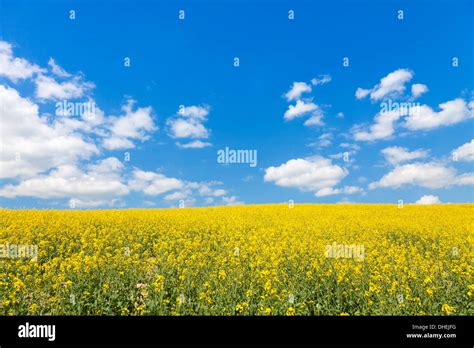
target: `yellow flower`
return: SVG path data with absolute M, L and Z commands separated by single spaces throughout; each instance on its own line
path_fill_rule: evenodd
M 446 314 L 446 315 L 450 315 L 451 313 L 456 312 L 455 308 L 454 308 L 447 304 L 443 304 L 442 307 L 442 312 Z
M 141 305 L 137 306 L 135 309 L 138 315 L 143 315 L 145 311 L 145 307 L 142 303 Z
M 13 281 L 14 290 L 16 291 L 20 291 L 25 288 L 25 284 L 18 278 L 15 278 L 14 283 Z
M 3 245 L 18 243 L 38 245 L 38 261 L 14 260 L 0 260 L 0 315 L 75 315 L 79 310 L 81 315 L 286 315 L 333 315 L 331 303 L 340 303 L 350 315 L 408 315 L 412 314 L 437 315 L 468 315 L 474 294 L 473 269 L 470 253 L 458 250 L 471 250 L 474 243 L 474 204 L 433 205 L 429 206 L 405 205 L 402 209 L 390 204 L 358 205 L 304 204 L 288 211 L 288 205 L 269 204 L 231 207 L 213 207 L 194 209 L 139 209 L 68 211 L 9 210 L 0 208 L 0 253 L 5 252 Z M 320 291 L 317 299 L 313 296 L 316 277 L 319 289 L 330 289 L 339 284 L 338 291 Z M 437 294 L 444 294 L 448 290 L 457 303 L 447 304 Z M 361 296 L 365 304 L 355 312 L 348 311 Z M 358 259 L 358 250 L 366 252 L 362 263 Z M 78 292 L 69 302 L 73 286 Z M 238 257 L 232 255 L 237 245 Z M 332 256 L 326 254 L 329 245 Z
M 218 279 L 221 280 L 225 279 L 227 275 L 225 271 L 223 270 L 219 270 L 218 275 Z
M 38 308 L 38 305 L 34 303 L 30 305 L 29 308 L 30 313 L 35 314 Z
M 350 315 L 346 312 L 342 312 L 341 311 L 340 316 L 348 316 Z

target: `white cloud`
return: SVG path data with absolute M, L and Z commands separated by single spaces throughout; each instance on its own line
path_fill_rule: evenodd
M 125 149 L 130 148 L 134 148 L 135 146 L 133 142 L 125 138 L 124 138 L 113 136 L 106 138 L 103 141 L 103 145 L 106 149 L 111 150 Z
M 318 106 L 312 102 L 306 102 L 302 100 L 297 100 L 295 105 L 289 105 L 289 109 L 285 112 L 284 117 L 285 120 L 289 121 L 307 114 L 318 109 Z
M 460 186 L 469 185 L 474 185 L 474 173 L 466 173 L 458 176 L 453 184 L 456 185 Z
M 307 93 L 312 91 L 311 85 L 308 84 L 304 82 L 294 82 L 291 88 L 285 95 L 287 101 L 290 101 L 299 99 L 303 93 Z
M 212 144 L 208 142 L 203 142 L 199 140 L 195 140 L 188 143 L 183 143 L 177 142 L 176 144 L 178 147 L 186 149 L 191 148 L 202 148 L 212 146 Z
M 405 90 L 405 84 L 412 79 L 413 75 L 414 75 L 412 71 L 408 69 L 399 69 L 390 73 L 386 76 L 381 79 L 379 83 L 372 88 L 368 89 L 358 88 L 356 91 L 356 98 L 359 99 L 365 98 L 366 96 L 370 94 L 371 100 L 377 101 L 389 95 L 397 95 L 402 94 Z
M 412 96 L 413 98 L 417 98 L 428 91 L 428 87 L 426 85 L 422 84 L 413 84 L 411 88 Z
M 332 140 L 333 136 L 331 133 L 324 133 L 318 137 L 318 141 L 311 143 L 307 146 L 313 146 L 318 147 L 320 148 L 329 146 L 332 144 Z
M 440 204 L 441 202 L 439 198 L 439 197 L 432 195 L 425 195 L 415 202 L 415 204 L 427 205 L 436 204 Z
M 183 200 L 190 196 L 192 192 L 184 190 L 186 191 L 177 191 L 169 194 L 164 197 L 164 199 L 172 201 L 176 201 Z
M 370 89 L 366 89 L 362 88 L 358 87 L 360 88 L 357 88 L 355 95 L 357 99 L 362 99 L 366 97 L 366 96 L 370 94 L 371 90 Z
M 427 156 L 428 152 L 425 150 L 419 149 L 411 152 L 407 149 L 402 147 L 395 146 L 393 147 L 388 147 L 382 150 L 381 152 L 384 156 L 387 161 L 392 165 L 397 165 L 400 163 L 410 161 L 414 159 L 423 158 Z
M 342 179 L 348 175 L 348 171 L 340 166 L 332 164 L 331 160 L 320 157 L 314 157 L 305 159 L 292 159 L 281 165 L 276 167 L 270 167 L 265 170 L 264 181 L 269 182 L 274 182 L 277 186 L 298 188 L 303 191 L 312 191 L 316 192 L 326 188 L 331 188 L 337 185 Z
M 353 194 L 363 192 L 362 188 L 361 188 L 357 186 L 346 186 L 342 188 L 336 188 L 328 187 L 318 190 L 315 194 L 316 197 L 320 197 L 339 194 Z
M 176 138 L 208 138 L 209 134 L 205 126 L 200 123 L 188 120 L 182 119 L 173 119 L 168 123 L 170 127 L 171 135 Z
M 123 165 L 115 158 L 111 157 L 103 160 L 93 165 L 89 165 L 87 173 L 82 171 L 76 166 L 68 164 L 59 166 L 48 174 L 39 176 L 21 181 L 18 185 L 6 185 L 0 189 L 0 196 L 11 198 L 19 196 L 24 196 L 35 197 L 44 199 L 51 198 L 69 198 L 74 200 L 83 206 L 97 206 L 106 203 L 110 205 L 120 197 L 127 195 L 129 191 L 128 187 L 120 181 L 120 174 L 123 169 Z
M 216 197 L 223 196 L 227 194 L 227 191 L 223 189 L 213 189 L 211 186 L 211 184 L 199 183 L 198 186 L 198 191 L 201 196 L 211 196 Z
M 318 109 L 313 112 L 312 111 L 311 117 L 307 119 L 304 123 L 305 126 L 323 126 L 324 124 L 325 123 L 321 120 L 324 116 L 324 114 L 322 110 L 318 108 Z
M 69 77 L 72 75 L 66 71 L 60 66 L 57 64 L 53 58 L 50 58 L 48 62 L 48 64 L 53 74 L 60 77 L 65 78 Z
M 455 170 L 438 163 L 415 163 L 411 164 L 407 164 L 395 167 L 392 171 L 382 177 L 378 182 L 374 182 L 369 185 L 370 190 L 381 187 L 392 187 L 397 188 L 406 185 L 414 185 L 432 189 L 446 188 L 455 185 L 471 185 L 473 182 L 473 178 L 472 174 L 457 175 Z
M 464 161 L 474 161 L 474 139 L 473 139 L 468 143 L 464 144 L 453 151 L 452 154 L 457 160 Z
M 177 114 L 184 117 L 188 117 L 196 119 L 205 120 L 206 120 L 207 117 L 210 111 L 210 109 L 207 105 L 203 106 L 185 106 L 183 105 L 179 107 Z
M 346 143 L 341 143 L 339 146 L 343 148 L 348 148 L 354 150 L 355 152 L 360 150 L 360 146 L 358 144 Z
M 390 110 L 392 111 L 380 112 L 374 117 L 375 123 L 370 126 L 368 130 L 361 130 L 360 127 L 356 127 L 353 129 L 354 135 L 354 139 L 358 141 L 373 141 L 381 139 L 386 139 L 391 137 L 394 133 L 395 128 L 395 124 L 399 119 L 402 116 L 399 110 Z
M 195 182 L 189 181 L 187 182 L 183 182 L 179 190 L 169 194 L 164 197 L 165 199 L 170 201 L 183 200 L 188 200 L 188 204 L 192 199 L 193 205 L 197 200 L 192 196 L 198 196 L 203 197 L 203 202 L 206 204 L 210 204 L 214 202 L 216 198 L 221 197 L 224 204 L 231 203 L 225 201 L 230 197 L 226 197 L 227 191 L 219 187 L 214 187 L 222 184 L 219 182 Z M 233 196 L 229 198 L 237 203 L 242 203 L 237 201 L 237 197 Z
M 169 178 L 162 174 L 148 171 L 143 171 L 138 169 L 134 169 L 132 178 L 129 180 L 128 185 L 132 190 L 141 191 L 147 195 L 159 195 L 166 192 L 183 188 L 184 186 L 184 182 L 180 180 L 173 178 Z
M 328 83 L 332 80 L 332 78 L 331 76 L 327 74 L 322 74 L 324 75 L 319 75 L 318 78 L 313 78 L 311 81 L 312 85 L 322 85 Z
M 167 120 L 167 124 L 169 128 L 169 135 L 174 138 L 183 139 L 187 138 L 190 139 L 205 139 L 209 138 L 210 132 L 203 124 L 207 119 L 210 110 L 209 106 L 180 106 L 178 111 L 176 117 L 172 117 Z M 175 144 L 179 147 L 187 149 L 190 148 L 204 148 L 212 145 L 211 143 L 198 140 L 194 140 L 187 143 L 178 142 Z
M 95 144 L 87 142 L 79 133 L 74 132 L 68 127 L 48 124 L 47 120 L 39 115 L 38 106 L 29 100 L 20 96 L 17 90 L 0 84 L 0 104 L 3 109 L 0 115 L 2 136 L 1 141 L 0 172 L 0 178 L 13 178 L 19 176 L 33 176 L 39 173 L 60 165 L 75 163 L 79 159 L 87 159 L 99 152 Z
M 92 89 L 96 86 L 91 82 L 83 81 L 81 77 L 77 76 L 65 82 L 57 82 L 54 78 L 40 74 L 35 80 L 36 87 L 35 94 L 38 99 L 43 100 L 51 100 L 70 99 L 81 98 Z
M 12 46 L 10 43 L 0 40 L 0 76 L 4 76 L 14 82 L 17 82 L 18 80 L 30 78 L 34 75 L 45 71 L 38 66 L 29 62 L 22 58 L 14 57 L 13 54 Z
M 110 117 L 108 121 L 109 125 L 110 135 L 103 140 L 104 147 L 110 150 L 122 149 L 136 147 L 132 141 L 133 140 L 137 140 L 144 141 L 149 139 L 149 132 L 155 131 L 157 128 L 154 123 L 152 116 L 152 108 L 149 106 L 133 110 L 133 106 L 136 102 L 130 99 L 122 108 L 123 114 L 122 116 L 114 117 Z
M 222 202 L 226 205 L 242 205 L 245 203 L 241 201 L 238 201 L 238 197 L 234 196 L 227 197 L 225 196 L 223 197 L 222 198 Z
M 468 105 L 461 97 L 438 105 L 442 111 L 437 112 L 427 105 L 416 106 L 409 109 L 409 114 L 405 121 L 404 126 L 411 130 L 427 130 L 437 128 L 441 126 L 446 126 L 458 123 L 470 118 L 474 117 L 474 110 L 470 104 Z
M 374 123 L 368 128 L 358 124 L 351 129 L 355 140 L 362 141 L 372 141 L 391 138 L 394 135 L 395 129 L 400 119 L 404 118 L 404 122 L 400 122 L 402 126 L 411 131 L 422 130 L 429 130 L 443 126 L 455 124 L 474 117 L 474 102 L 467 102 L 460 98 L 440 104 L 441 111 L 437 112 L 426 105 L 417 105 L 410 107 L 405 107 L 397 108 L 387 111 L 380 111 L 374 118 Z

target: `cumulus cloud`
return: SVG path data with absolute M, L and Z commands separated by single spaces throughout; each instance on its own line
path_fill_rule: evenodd
M 313 78 L 311 81 L 312 85 L 322 85 L 328 83 L 332 80 L 332 77 L 330 75 L 326 74 L 321 74 L 323 75 L 319 75 L 317 78 Z
M 210 111 L 210 109 L 207 105 L 201 106 L 185 106 L 183 105 L 179 107 L 177 114 L 181 116 L 190 118 L 194 119 L 198 119 L 204 121 L 207 117 Z
M 154 123 L 152 115 L 152 109 L 150 106 L 146 107 L 139 107 L 135 111 L 133 107 L 136 101 L 129 99 L 126 104 L 122 106 L 123 115 L 115 117 L 110 117 L 108 121 L 110 134 L 103 141 L 103 145 L 106 149 L 113 150 L 131 148 L 135 147 L 133 140 L 147 141 L 150 137 L 149 132 L 155 131 L 157 128 Z
M 384 156 L 387 161 L 392 165 L 397 165 L 400 163 L 409 161 L 420 158 L 424 158 L 428 155 L 428 151 L 420 149 L 413 151 L 409 151 L 408 149 L 401 147 L 395 146 L 393 147 L 388 147 L 382 150 L 381 152 Z
M 425 195 L 415 202 L 415 204 L 427 205 L 436 204 L 440 204 L 441 202 L 439 198 L 439 197 L 432 195 Z
M 59 77 L 65 78 L 70 77 L 71 77 L 71 74 L 66 71 L 60 66 L 59 66 L 53 58 L 50 58 L 48 62 L 48 66 L 49 66 L 53 74 Z
M 39 75 L 35 80 L 36 87 L 35 94 L 38 99 L 43 100 L 48 100 L 73 99 L 80 98 L 86 95 L 89 91 L 96 86 L 91 82 L 83 81 L 81 77 L 77 76 L 67 81 L 61 82 L 56 81 L 53 77 L 43 75 Z
M 183 188 L 184 186 L 184 182 L 178 179 L 166 177 L 166 176 L 162 174 L 149 171 L 143 171 L 139 169 L 134 169 L 132 176 L 128 183 L 129 187 L 133 190 L 137 191 L 141 191 L 147 195 L 159 195 L 166 192 Z
M 426 105 L 415 106 L 415 107 L 409 109 L 409 114 L 405 120 L 404 126 L 410 130 L 428 130 L 444 126 L 453 125 L 474 117 L 474 109 L 472 105 L 467 103 L 462 98 L 458 98 L 439 105 L 440 111 L 435 111 L 430 107 Z
M 314 146 L 320 148 L 326 147 L 331 145 L 333 136 L 331 133 L 323 133 L 323 134 L 319 136 L 317 141 L 309 144 L 308 146 Z
M 295 105 L 289 105 L 288 110 L 285 112 L 284 117 L 285 120 L 290 121 L 296 118 L 301 117 L 309 113 L 318 109 L 319 107 L 315 104 L 312 102 L 306 102 L 302 100 L 297 100 Z
M 238 197 L 234 196 L 230 196 L 228 197 L 224 196 L 223 198 L 222 196 L 222 201 L 225 205 L 229 205 L 233 206 L 238 205 L 242 205 L 245 203 L 241 201 L 238 201 Z
M 265 170 L 264 181 L 274 183 L 278 186 L 290 188 L 296 188 L 302 191 L 310 191 L 317 192 L 323 189 L 330 189 L 337 185 L 342 179 L 348 175 L 348 170 L 332 163 L 331 160 L 322 157 L 316 156 L 305 159 L 292 159 L 276 167 L 272 166 Z
M 397 110 L 389 110 L 391 111 L 382 112 L 378 113 L 374 118 L 375 123 L 365 130 L 358 126 L 353 127 L 354 139 L 358 141 L 373 141 L 383 139 L 387 139 L 393 136 L 395 129 L 395 124 L 399 119 L 403 115 Z
M 185 199 L 192 195 L 191 191 L 187 191 L 185 190 L 183 191 L 178 191 L 168 194 L 164 197 L 165 200 L 174 201 L 184 200 Z
M 386 76 L 381 79 L 380 82 L 370 89 L 358 88 L 355 95 L 357 99 L 362 99 L 370 94 L 371 100 L 376 101 L 382 99 L 387 96 L 392 95 L 398 95 L 403 93 L 406 89 L 405 84 L 412 79 L 414 74 L 411 70 L 407 69 L 399 69 L 390 73 Z
M 413 84 L 411 87 L 412 96 L 413 98 L 417 98 L 428 91 L 428 87 L 424 84 Z
M 2 148 L 2 155 L 0 159 L 0 178 L 24 177 L 33 176 L 39 173 L 60 165 L 75 163 L 78 159 L 87 159 L 99 152 L 95 144 L 86 140 L 78 133 L 72 131 L 69 127 L 49 125 L 47 120 L 39 115 L 38 106 L 28 99 L 24 98 L 13 88 L 0 85 L 0 103 L 3 109 L 0 115 L 2 134 L 1 144 Z
M 210 110 L 209 106 L 205 105 L 203 106 L 180 106 L 176 116 L 172 117 L 167 120 L 167 124 L 169 129 L 169 134 L 172 138 L 183 139 L 188 139 L 188 143 L 178 142 L 176 144 L 177 146 L 185 149 L 194 148 L 203 148 L 213 145 L 208 142 L 204 142 L 198 139 L 205 139 L 209 138 L 210 132 L 203 124 L 207 119 Z
M 291 88 L 285 95 L 287 101 L 290 101 L 299 99 L 303 93 L 307 93 L 312 91 L 311 85 L 308 84 L 304 82 L 294 82 Z
M 227 194 L 226 190 L 220 188 L 216 189 L 212 187 L 213 185 L 214 187 L 215 183 L 195 183 L 191 184 L 188 184 L 188 187 L 196 188 L 200 196 L 207 196 L 218 197 L 223 196 Z
M 355 140 L 362 141 L 372 141 L 392 138 L 394 134 L 396 127 L 401 126 L 411 131 L 425 130 L 429 130 L 444 126 L 453 125 L 474 117 L 474 102 L 466 103 L 461 97 L 438 105 L 441 110 L 437 112 L 426 105 L 417 105 L 410 107 L 402 107 L 380 112 L 374 117 L 374 123 L 368 127 L 364 125 L 357 125 L 352 128 L 352 132 Z M 403 123 L 400 119 L 404 119 Z
M 474 139 L 473 139 L 468 143 L 464 144 L 456 149 L 452 152 L 452 155 L 456 160 L 469 162 L 470 161 L 474 161 Z
M 190 148 L 197 149 L 208 147 L 213 145 L 212 144 L 208 142 L 203 142 L 199 140 L 195 140 L 188 143 L 184 143 L 176 142 L 176 145 L 181 148 L 188 149 Z
M 342 188 L 336 188 L 328 187 L 318 190 L 315 194 L 316 197 L 320 197 L 339 194 L 352 194 L 359 193 L 363 192 L 362 188 L 361 188 L 357 186 L 346 186 Z
M 448 187 L 458 185 L 471 185 L 473 182 L 473 175 L 469 173 L 458 176 L 456 172 L 453 168 L 447 167 L 439 163 L 431 162 L 433 163 L 419 163 L 407 164 L 395 167 L 392 171 L 382 177 L 379 181 L 371 183 L 369 186 L 370 189 L 391 187 L 396 188 L 406 185 L 413 185 L 433 189 L 447 188 Z
M 459 175 L 456 179 L 454 183 L 454 185 L 462 186 L 467 185 L 474 185 L 474 173 L 464 173 L 466 174 Z
M 199 202 L 197 198 L 201 197 L 202 201 L 206 204 L 214 203 L 216 198 L 222 197 L 223 200 L 228 192 L 221 187 L 222 183 L 213 181 L 209 182 L 199 182 L 187 181 L 165 176 L 164 174 L 151 171 L 145 171 L 135 168 L 128 182 L 128 187 L 134 191 L 139 191 L 150 196 L 156 196 L 166 194 L 163 198 L 168 201 L 183 201 L 187 207 Z M 227 204 L 225 201 L 223 204 Z
M 311 117 L 307 119 L 304 123 L 305 126 L 323 126 L 324 124 L 325 123 L 321 120 L 324 116 L 324 114 L 322 110 L 318 108 L 318 109 L 312 112 Z
M 171 131 L 171 135 L 176 138 L 208 138 L 209 134 L 208 130 L 206 128 L 203 124 L 195 122 L 194 120 L 178 119 L 174 119 L 168 123 Z
M 11 184 L 0 188 L 0 196 L 10 198 L 21 196 L 37 197 L 42 199 L 55 198 L 68 198 L 83 206 L 96 206 L 106 204 L 112 205 L 118 198 L 127 195 L 129 192 L 127 185 L 121 182 L 120 174 L 123 169 L 122 163 L 114 157 L 110 157 L 95 164 L 89 165 L 87 171 L 82 171 L 75 165 L 67 164 L 59 166 L 48 174 L 42 175 L 21 181 L 18 185 Z
M 0 76 L 4 76 L 14 82 L 21 80 L 30 78 L 37 74 L 44 72 L 44 69 L 42 69 L 38 66 L 29 62 L 22 58 L 14 57 L 13 52 L 12 45 L 5 41 L 0 41 Z
M 288 121 L 308 115 L 311 115 L 304 123 L 305 126 L 320 126 L 324 125 L 322 118 L 324 117 L 324 113 L 319 106 L 312 101 L 313 97 L 307 98 L 302 98 L 302 94 L 312 92 L 311 84 L 315 86 L 325 84 L 331 81 L 331 76 L 326 74 L 312 79 L 310 84 L 303 82 L 294 82 L 290 90 L 285 95 L 288 102 L 294 100 L 297 102 L 293 105 L 289 105 L 288 108 L 284 114 L 284 119 Z
M 370 94 L 371 90 L 370 89 L 366 89 L 358 87 L 355 93 L 355 95 L 357 99 L 362 99 L 366 97 L 366 96 Z

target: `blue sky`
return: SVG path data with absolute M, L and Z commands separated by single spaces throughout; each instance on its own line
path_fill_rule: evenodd
M 0 103 L 6 106 L 1 110 L 0 207 L 72 208 L 151 207 L 191 206 L 288 202 L 303 203 L 359 202 L 364 203 L 424 203 L 473 202 L 473 181 L 473 24 L 473 1 L 338 1 L 323 3 L 306 1 L 111 1 L 107 4 L 90 1 L 0 1 L 0 9 Z M 254 168 L 247 163 L 217 163 L 217 151 L 225 149 L 257 151 L 257 164 Z M 91 103 L 96 107 L 93 119 L 81 114 L 59 115 L 56 103 Z M 406 103 L 408 110 L 396 110 L 395 103 Z M 384 103 L 392 103 L 390 112 L 381 112 Z M 180 9 L 185 11 L 184 21 L 178 18 Z M 349 58 L 349 66 L 343 66 L 343 58 Z M 124 66 L 125 58 L 130 58 L 130 67 Z M 294 19 L 288 19 L 290 9 L 294 11 Z M 70 19 L 70 10 L 75 11 L 75 19 Z

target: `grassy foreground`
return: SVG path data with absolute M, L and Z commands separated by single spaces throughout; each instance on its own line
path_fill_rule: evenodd
M 409 205 L 399 208 L 395 205 L 339 205 L 263 205 L 209 208 L 73 211 L 0 210 L 0 296 L 0 315 L 331 315 L 474 315 L 474 283 L 473 278 L 474 204 L 421 206 Z M 15 254 L 14 245 L 32 245 L 37 247 L 37 256 Z

